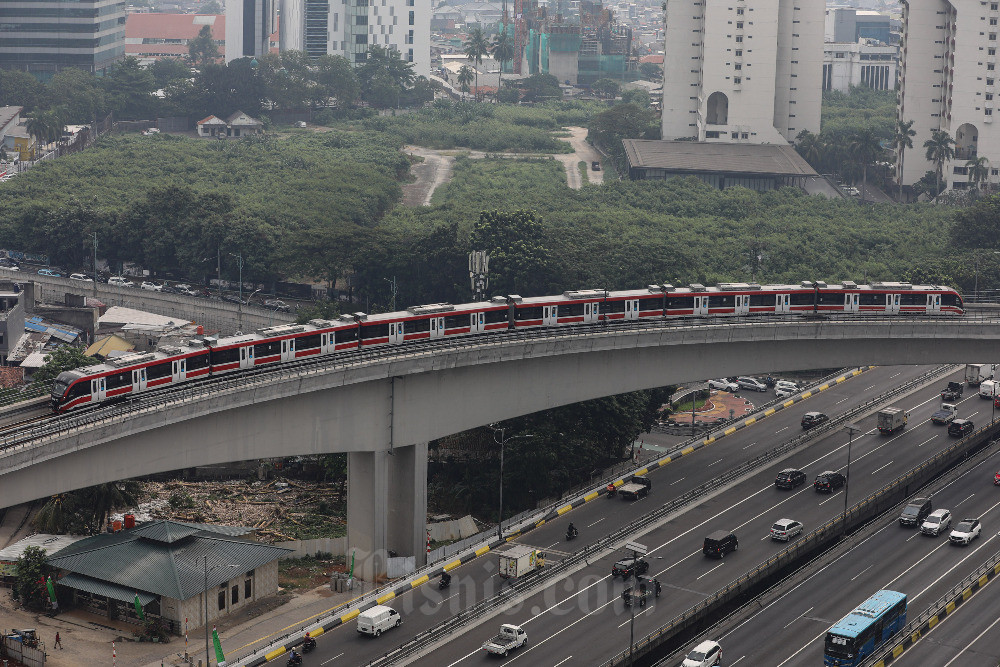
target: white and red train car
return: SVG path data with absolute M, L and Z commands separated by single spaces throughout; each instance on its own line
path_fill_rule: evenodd
M 595 290 L 568 291 L 557 296 L 523 298 L 517 295 L 493 297 L 490 301 L 455 305 L 442 303 L 412 307 L 403 312 L 341 315 L 340 319 L 267 327 L 250 334 L 221 338 L 196 336 L 177 347 L 164 347 L 154 352 L 125 355 L 103 364 L 62 372 L 54 383 L 51 396 L 53 409 L 60 412 L 102 403 L 201 378 L 243 371 L 256 367 L 386 345 L 459 336 L 486 335 L 498 331 L 654 319 L 788 315 L 808 316 L 846 314 L 900 315 L 905 314 L 964 314 L 962 297 L 952 288 L 885 281 L 862 286 L 848 280 L 840 284 L 805 281 L 798 285 L 762 285 L 751 283 L 723 283 L 710 288 L 695 283 L 686 287 L 652 285 L 643 290 L 617 291 Z

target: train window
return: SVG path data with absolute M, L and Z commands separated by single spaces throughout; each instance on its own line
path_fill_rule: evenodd
M 469 327 L 471 322 L 469 313 L 462 313 L 458 314 L 454 314 L 445 316 L 445 329 L 452 329 Z
M 281 345 L 280 341 L 270 341 L 265 343 L 261 343 L 254 345 L 254 353 L 256 358 L 260 359 L 266 357 L 279 355 L 281 351 Z
M 676 296 L 667 298 L 667 310 L 692 309 L 693 307 L 693 296 Z
M 543 315 L 541 306 L 529 307 L 517 308 L 515 312 L 515 320 L 533 320 L 542 319 Z
M 822 292 L 818 294 L 818 303 L 822 305 L 844 305 L 844 297 L 843 293 L 835 292 Z
M 353 327 L 352 328 L 340 330 L 336 332 L 336 343 L 338 344 L 356 341 L 358 340 L 358 329 Z
M 663 309 L 663 301 L 662 297 L 649 297 L 651 298 L 639 299 L 639 312 L 653 312 L 662 313 Z
M 505 309 L 503 310 L 494 310 L 485 312 L 485 324 L 492 324 L 509 321 L 509 311 Z
M 153 365 L 146 368 L 147 372 L 147 381 L 158 379 L 172 375 L 171 368 L 171 364 L 169 361 L 164 363 Z
M 812 305 L 815 301 L 815 293 L 811 291 L 807 292 L 793 292 L 790 296 L 790 305 Z
M 885 301 L 885 297 L 883 293 L 865 292 L 861 292 L 859 302 L 861 306 L 869 305 L 867 306 L 876 305 L 884 305 Z
M 198 370 L 207 367 L 209 364 L 209 354 L 200 354 L 195 356 L 189 357 L 186 359 L 187 365 L 187 370 L 189 373 L 194 370 Z
M 232 363 L 239 361 L 239 348 L 229 348 L 231 349 L 219 350 L 213 350 L 211 354 L 212 365 L 220 365 Z
M 389 323 L 380 323 L 382 324 L 363 325 L 361 334 L 362 340 L 369 340 L 375 338 L 389 337 Z
M 561 317 L 578 316 L 584 316 L 584 303 L 578 303 L 564 304 L 559 307 L 558 315 Z
M 957 295 L 953 294 L 941 294 L 941 304 L 947 306 L 958 306 L 959 302 Z
M 320 341 L 320 334 L 311 334 L 313 335 L 303 336 L 295 340 L 295 349 L 300 350 L 319 348 L 321 344 Z
M 775 294 L 751 294 L 749 297 L 749 303 L 750 307 L 754 307 L 775 306 Z
M 909 292 L 911 293 L 904 293 L 900 295 L 900 304 L 909 306 L 920 305 L 926 305 L 926 294 L 919 292 L 915 293 Z
M 708 296 L 708 304 L 710 308 L 729 307 L 734 307 L 735 303 L 735 295 L 731 294 L 713 294 Z
M 67 399 L 71 399 L 86 395 L 91 395 L 90 384 L 88 381 L 82 381 L 75 384 L 71 387 L 67 395 Z
M 610 314 L 623 313 L 625 310 L 625 300 L 621 299 L 614 300 L 609 300 L 604 302 L 602 311 L 606 314 Z
M 405 322 L 405 333 L 415 333 L 428 332 L 430 327 L 430 318 L 420 318 L 422 319 L 409 320 Z
M 106 389 L 110 390 L 132 385 L 131 374 L 130 370 L 124 372 L 106 376 Z

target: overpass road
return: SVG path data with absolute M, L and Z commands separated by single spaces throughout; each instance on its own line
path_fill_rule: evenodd
M 564 540 L 565 527 L 571 520 L 580 529 L 580 538 L 572 544 L 572 550 L 577 550 L 606 534 L 616 527 L 691 489 L 800 433 L 799 419 L 806 410 L 824 411 L 833 416 L 890 388 L 912 379 L 927 371 L 927 367 L 906 366 L 877 368 L 818 394 L 792 409 L 780 411 L 770 417 L 651 473 L 653 489 L 649 497 L 636 503 L 600 498 L 523 536 L 519 541 L 547 549 L 550 558 L 558 558 L 567 552 L 569 546 Z M 330 660 L 332 664 L 362 664 L 381 655 L 415 634 L 427 629 L 476 602 L 495 593 L 499 582 L 496 574 L 497 556 L 489 554 L 455 570 L 452 585 L 445 591 L 439 591 L 433 582 L 391 602 L 405 618 L 403 627 L 374 641 L 356 636 L 353 622 L 340 626 L 320 639 L 317 658 L 320 663 Z M 769 483 L 777 469 L 798 463 L 798 458 L 809 456 L 810 450 L 797 452 L 793 459 L 775 464 L 762 474 Z M 941 448 L 947 439 L 939 436 L 920 449 L 920 456 L 927 456 Z M 920 400 L 907 399 L 914 404 L 937 396 L 937 387 L 949 378 L 942 378 L 924 391 Z M 586 575 L 592 579 L 608 574 L 614 558 L 604 558 L 600 567 Z M 490 621 L 488 627 L 467 633 L 476 649 L 495 622 Z M 825 455 L 830 449 L 843 448 L 843 441 L 833 445 L 831 440 L 815 457 Z M 700 593 L 709 593 L 719 588 L 698 581 Z M 451 647 L 442 647 L 428 664 L 448 664 L 436 662 L 438 654 L 449 652 Z M 805 467 L 808 474 L 818 472 L 820 463 Z M 769 394 L 750 394 L 749 399 L 768 398 Z M 701 534 L 690 538 L 692 544 L 700 545 Z M 723 503 L 716 499 L 705 504 L 713 507 Z M 823 507 L 839 504 L 835 499 Z M 575 578 L 568 585 L 577 586 Z M 741 489 L 733 493 L 748 493 Z
M 789 464 L 805 470 L 810 479 L 824 469 L 844 470 L 847 462 L 847 433 L 837 430 L 725 491 L 668 520 L 635 539 L 649 547 L 650 576 L 656 576 L 663 584 L 663 595 L 645 608 L 635 610 L 635 637 L 644 636 L 782 549 L 784 545 L 766 537 L 773 521 L 786 516 L 804 522 L 807 531 L 838 514 L 843 508 L 844 490 L 831 495 L 817 494 L 809 485 L 793 491 L 780 491 L 772 485 L 776 472 Z M 599 559 L 550 587 L 531 596 L 499 617 L 457 636 L 412 664 L 456 666 L 481 663 L 486 657 L 479 647 L 501 621 L 525 625 L 531 644 L 511 657 L 503 664 L 519 661 L 525 665 L 596 665 L 628 647 L 631 616 L 619 597 L 627 584 L 610 576 L 613 563 L 624 554 L 618 551 Z M 929 418 L 940 402 L 938 382 L 895 402 L 911 412 L 909 428 L 888 438 L 877 434 L 874 415 L 857 421 L 862 430 L 853 440 L 851 499 L 858 500 L 946 446 L 950 441 L 943 428 L 930 425 Z M 741 539 L 739 550 L 720 561 L 706 559 L 700 551 L 704 536 L 718 529 L 734 530 Z M 835 405 L 855 402 L 859 392 L 872 384 L 863 381 L 827 399 Z M 775 439 L 798 425 L 764 421 L 759 438 Z M 655 484 L 652 496 L 635 504 L 619 503 L 631 514 L 638 515 L 663 498 Z M 962 403 L 960 411 L 973 419 L 986 403 L 973 394 Z M 554 536 L 541 532 L 527 535 L 526 540 L 542 547 Z M 717 454 L 706 453 L 699 463 L 706 474 L 717 462 Z M 680 469 L 668 472 L 659 489 L 680 477 Z M 803 404 L 801 412 L 821 406 Z M 586 527 L 581 515 L 576 524 Z M 944 381 L 961 377 L 956 373 Z
M 719 640 L 724 648 L 727 665 L 813 666 L 822 664 L 824 636 L 829 627 L 877 590 L 885 588 L 908 594 L 908 616 L 915 617 L 1000 549 L 1000 491 L 993 483 L 993 475 L 1000 466 L 1000 454 L 995 454 L 941 488 L 934 487 L 932 499 L 935 509 L 947 508 L 953 512 L 953 525 L 965 517 L 982 519 L 983 536 L 967 546 L 951 545 L 946 534 L 937 537 L 925 536 L 915 529 L 901 527 L 894 516 L 877 532 Z M 996 623 L 1000 609 L 992 582 L 953 617 L 946 620 L 904 654 L 905 659 L 891 663 L 895 665 L 943 666 L 965 649 L 959 664 L 996 667 L 1000 653 L 1000 624 Z

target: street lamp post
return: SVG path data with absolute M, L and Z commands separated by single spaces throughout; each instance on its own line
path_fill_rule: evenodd
M 236 568 L 236 565 L 230 564 L 224 564 L 214 565 L 210 570 L 207 565 L 207 554 L 203 556 L 204 560 L 204 590 L 203 594 L 204 600 L 205 645 L 206 653 L 206 667 L 211 667 L 211 662 L 210 645 L 208 621 L 208 573 L 216 568 L 223 567 Z
M 503 437 L 507 427 L 497 428 L 492 423 L 490 427 L 493 431 L 495 442 L 500 445 L 501 449 L 500 454 L 500 472 L 499 495 L 498 535 L 499 540 L 503 540 L 502 519 L 503 491 L 503 479 L 504 455 L 505 445 L 512 440 L 519 438 L 532 438 L 535 434 L 522 434 L 514 435 L 508 438 Z M 496 438 L 499 434 L 499 440 Z
M 861 430 L 856 424 L 849 424 L 844 428 L 849 432 L 848 455 L 848 459 L 846 471 L 845 482 L 843 521 L 844 534 L 846 535 L 847 529 L 847 520 L 848 498 L 850 474 L 851 452 L 854 433 Z

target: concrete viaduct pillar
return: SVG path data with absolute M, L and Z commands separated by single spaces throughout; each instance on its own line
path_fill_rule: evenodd
M 347 545 L 347 561 L 349 566 L 352 552 L 356 553 L 355 574 L 369 581 L 385 575 L 387 553 L 390 549 L 400 556 L 414 556 L 418 567 L 426 563 L 427 463 L 427 442 L 372 452 L 352 452 L 348 454 Z

